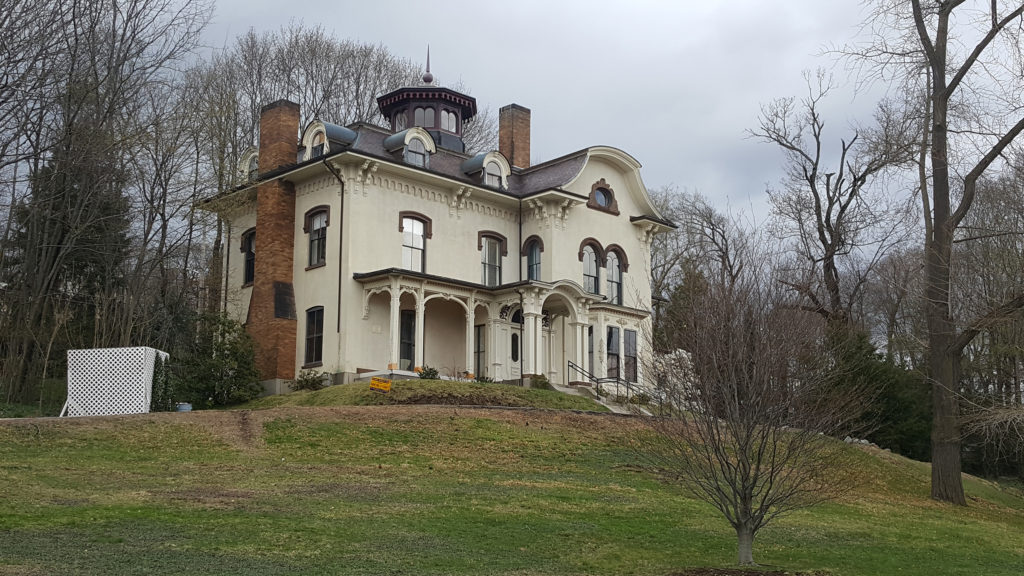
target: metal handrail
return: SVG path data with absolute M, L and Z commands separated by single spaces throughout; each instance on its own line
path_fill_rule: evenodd
M 568 361 L 568 372 L 574 371 L 586 377 L 588 381 L 592 383 L 600 393 L 602 384 L 615 383 L 615 390 L 616 396 L 621 396 L 620 391 L 620 384 L 624 383 L 626 388 L 627 398 L 632 395 L 632 387 L 630 382 L 619 377 L 614 377 L 598 378 L 587 370 L 576 364 L 572 361 Z

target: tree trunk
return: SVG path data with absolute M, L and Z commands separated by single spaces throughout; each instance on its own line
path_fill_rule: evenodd
M 738 565 L 755 565 L 752 554 L 752 549 L 754 538 L 754 531 L 749 525 L 741 524 L 736 527 L 738 543 Z

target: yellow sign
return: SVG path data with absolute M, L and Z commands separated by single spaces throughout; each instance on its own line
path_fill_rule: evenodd
M 390 392 L 392 383 L 391 380 L 379 377 L 371 377 L 370 388 L 371 390 L 383 393 L 387 393 Z

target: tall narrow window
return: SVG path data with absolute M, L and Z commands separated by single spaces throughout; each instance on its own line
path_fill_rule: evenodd
M 426 167 L 427 163 L 427 156 L 426 149 L 422 141 L 417 138 L 412 138 L 408 143 L 406 147 L 404 161 L 409 164 L 420 167 Z
M 404 110 L 395 115 L 393 123 L 393 128 L 395 132 L 399 132 L 405 130 L 407 126 L 407 118 L 406 113 Z
M 598 265 L 597 256 L 592 246 L 588 245 L 583 247 L 583 262 L 584 284 L 584 290 L 589 293 L 599 294 L 598 271 Z
M 326 262 L 327 232 L 328 220 L 328 213 L 326 209 L 315 209 L 307 214 L 305 229 L 309 236 L 309 247 L 308 266 L 312 267 L 323 266 Z
M 413 126 L 424 126 L 424 108 L 416 108 L 414 111 L 414 121 Z
M 476 325 L 474 328 L 474 374 L 477 376 L 486 376 L 486 353 L 485 330 L 485 325 Z
M 622 305 L 622 274 L 621 267 L 618 256 L 615 252 L 608 252 L 607 257 L 606 271 L 607 279 L 607 292 L 610 303 Z
M 243 233 L 241 241 L 241 250 L 244 255 L 243 278 L 243 286 L 250 285 L 253 283 L 255 270 L 255 238 L 256 234 L 254 229 Z
M 527 264 L 528 280 L 535 280 L 539 281 L 541 278 L 541 256 L 540 243 L 534 239 L 527 247 Z
M 482 264 L 482 284 L 489 287 L 497 286 L 501 284 L 501 243 L 498 239 L 486 236 L 482 238 L 481 260 Z
M 424 112 L 424 118 L 423 127 L 435 127 L 435 110 L 432 108 L 426 108 Z
M 514 363 L 519 361 L 519 334 L 514 332 L 511 336 L 511 359 Z
M 414 218 L 406 217 L 402 219 L 403 239 L 402 260 L 402 268 L 417 272 L 423 272 L 425 268 L 425 247 L 424 222 Z
M 638 382 L 637 357 L 637 332 L 633 330 L 624 330 L 624 363 L 625 379 L 629 382 L 635 383 Z
M 324 311 L 323 307 L 315 307 L 307 310 L 306 315 L 306 333 L 304 366 L 318 366 L 322 364 L 323 338 L 323 325 Z
M 620 373 L 619 368 L 620 364 L 619 347 L 619 330 L 617 327 L 607 326 L 607 378 L 620 378 Z
M 400 310 L 400 361 L 399 368 L 403 370 L 411 370 L 414 368 L 415 356 L 415 310 Z
M 594 327 L 590 325 L 587 332 L 588 352 L 588 357 L 587 362 L 588 368 L 591 374 L 596 374 L 596 367 L 594 359 Z
M 497 162 L 491 161 L 493 162 L 488 162 L 485 168 L 485 185 L 496 188 L 501 188 L 502 181 L 501 177 L 502 175 L 500 166 Z

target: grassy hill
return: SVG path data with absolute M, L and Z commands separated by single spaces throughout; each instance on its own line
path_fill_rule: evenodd
M 389 394 L 370 391 L 368 382 L 363 382 L 330 387 L 317 391 L 301 391 L 288 394 L 265 397 L 252 401 L 241 408 L 262 409 L 285 406 L 358 406 L 412 404 L 429 404 L 520 407 L 579 410 L 606 412 L 607 408 L 587 397 L 571 395 L 549 390 L 526 388 L 504 384 L 435 380 L 414 379 L 395 381 Z
M 500 410 L 439 406 L 302 407 L 288 406 L 256 411 L 218 411 L 126 417 L 0 421 L 0 575 L 85 574 L 614 574 L 665 575 L 697 566 L 729 567 L 735 555 L 734 534 L 709 506 L 688 498 L 638 465 L 627 445 L 637 420 L 606 415 L 542 410 Z M 795 514 L 764 530 L 755 544 L 756 559 L 777 568 L 840 575 L 911 574 L 1019 575 L 1024 564 L 1024 498 L 991 483 L 968 478 L 969 508 L 954 508 L 928 499 L 928 466 L 876 450 L 851 446 L 862 480 L 859 488 L 841 501 Z

